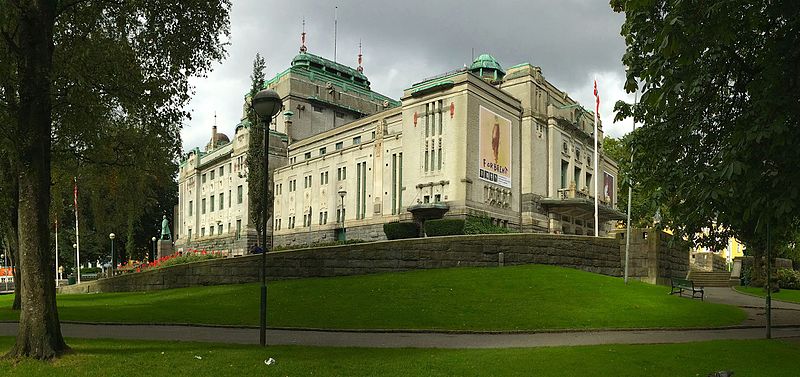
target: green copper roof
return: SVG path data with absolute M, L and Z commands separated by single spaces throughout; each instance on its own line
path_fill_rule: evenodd
M 503 74 L 505 73 L 501 66 L 494 57 L 488 54 L 482 54 L 474 61 L 470 67 L 470 70 L 473 71 L 480 70 L 481 68 L 486 69 L 493 69 L 498 71 Z
M 473 62 L 469 69 L 473 73 L 485 79 L 489 79 L 493 81 L 501 80 L 505 76 L 505 72 L 495 58 L 488 54 L 482 54 Z
M 330 82 L 340 86 L 344 92 L 350 92 L 357 93 L 371 100 L 380 102 L 387 101 L 390 108 L 400 106 L 400 101 L 395 100 L 375 92 L 370 89 L 368 80 L 364 74 L 346 66 L 306 52 L 299 54 L 294 58 L 290 67 L 264 83 L 263 88 L 269 88 L 272 84 L 277 82 L 283 77 L 289 73 L 302 76 L 314 81 Z
M 367 89 L 369 88 L 369 82 L 366 76 L 362 73 L 352 68 L 342 64 L 334 62 L 316 55 L 304 52 L 295 56 L 292 61 L 292 67 L 307 67 L 310 69 L 318 70 L 335 75 L 347 81 L 350 81 L 354 84 L 359 85 Z

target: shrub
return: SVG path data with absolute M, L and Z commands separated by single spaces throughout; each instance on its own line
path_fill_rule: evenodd
M 438 219 L 434 220 L 430 220 L 426 221 L 424 226 L 426 235 L 429 236 L 437 236 L 460 235 L 465 234 L 465 227 L 466 221 L 462 219 Z
M 783 289 L 800 289 L 800 272 L 796 271 L 792 269 L 778 269 L 777 274 L 777 278 L 778 286 Z
M 390 240 L 412 238 L 419 237 L 419 229 L 416 223 L 410 222 L 393 222 L 391 223 L 387 223 L 383 226 L 386 237 Z
M 490 218 L 486 217 L 468 217 L 465 224 L 464 234 L 500 234 L 509 233 L 513 232 L 510 229 L 501 227 L 493 224 Z
M 338 246 L 342 245 L 362 243 L 367 242 L 360 239 L 348 239 L 344 241 L 337 240 L 335 241 L 324 241 L 316 242 L 308 244 L 286 245 L 279 245 L 274 247 L 269 250 L 271 251 L 275 251 L 294 250 L 315 247 L 323 247 Z

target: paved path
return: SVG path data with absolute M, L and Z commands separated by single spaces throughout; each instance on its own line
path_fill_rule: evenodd
M 498 348 L 564 346 L 608 344 L 631 344 L 676 343 L 723 339 L 763 339 L 765 332 L 763 328 L 737 328 L 731 329 L 697 330 L 644 330 L 495 334 L 456 334 L 434 333 L 305 331 L 301 330 L 268 330 L 268 343 L 274 345 L 294 345 L 317 346 L 395 348 L 411 347 L 418 348 Z M 64 323 L 61 328 L 65 337 L 190 341 L 249 344 L 257 344 L 259 340 L 258 329 L 186 326 L 118 325 L 97 325 Z M 773 328 L 773 338 L 787 338 L 800 337 L 800 327 Z M 14 336 L 17 331 L 17 323 L 0 323 L 0 336 Z
M 705 290 L 705 300 L 712 302 L 737 306 L 741 307 L 749 316 L 743 323 L 743 325 L 757 326 L 766 326 L 766 320 L 765 299 L 740 293 L 731 288 L 717 288 L 707 287 Z M 773 325 L 795 325 L 800 326 L 800 304 L 782 302 L 772 300 L 772 321 Z

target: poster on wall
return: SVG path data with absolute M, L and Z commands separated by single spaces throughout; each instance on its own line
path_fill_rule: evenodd
M 511 157 L 512 153 L 511 138 L 511 121 L 481 106 L 479 116 L 479 177 L 486 181 L 500 185 L 504 187 L 511 188 Z
M 604 170 L 603 200 L 608 200 L 608 205 L 613 205 L 614 201 L 614 176 Z

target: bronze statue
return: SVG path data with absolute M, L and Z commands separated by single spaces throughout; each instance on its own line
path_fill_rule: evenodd
M 163 218 L 162 223 L 161 240 L 171 240 L 171 234 L 168 221 L 166 215 L 164 215 Z

